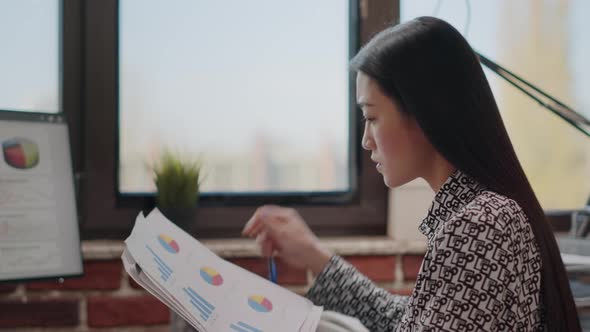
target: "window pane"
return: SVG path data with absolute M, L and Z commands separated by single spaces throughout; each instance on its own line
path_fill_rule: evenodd
M 542 1 L 532 0 L 522 1 L 500 0 L 470 1 L 471 15 L 469 29 L 466 30 L 467 8 L 464 1 L 441 1 L 437 11 L 437 0 L 423 1 L 401 0 L 401 17 L 403 21 L 419 16 L 428 15 L 443 18 L 467 35 L 469 41 L 476 50 L 509 69 L 590 118 L 590 62 L 590 42 L 586 32 L 590 30 L 590 22 L 585 18 L 590 11 L 590 2 L 583 0 L 561 1 Z M 491 72 L 485 70 L 516 151 L 544 209 L 578 209 L 585 205 L 590 193 L 590 142 L 587 137 Z
M 60 18 L 59 14 L 60 6 L 60 0 L 0 0 L 0 65 L 0 110 L 55 113 L 60 111 Z
M 348 1 L 337 0 L 323 1 L 230 0 L 208 1 L 121 0 L 119 4 L 119 191 L 123 193 L 153 192 L 154 187 L 148 166 L 165 148 L 181 152 L 188 156 L 198 154 L 204 162 L 206 176 L 203 186 L 204 192 L 276 192 L 349 191 L 349 81 L 348 66 L 350 37 Z

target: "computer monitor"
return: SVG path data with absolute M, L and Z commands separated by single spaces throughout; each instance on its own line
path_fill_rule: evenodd
M 12 112 L 0 111 L 0 142 L 1 146 L 0 169 L 0 281 L 65 277 L 81 275 L 83 271 L 76 203 L 68 127 L 62 115 Z

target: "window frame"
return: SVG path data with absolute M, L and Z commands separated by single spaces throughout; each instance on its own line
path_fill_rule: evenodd
M 67 120 L 69 131 L 72 162 L 76 184 L 76 196 L 80 204 L 80 184 L 79 182 L 82 170 L 82 159 L 83 143 L 81 139 L 82 135 L 83 99 L 83 53 L 84 55 L 82 39 L 84 30 L 82 22 L 83 2 L 78 0 L 61 0 L 61 6 L 62 10 L 61 17 L 62 21 L 61 26 L 62 37 L 61 38 L 61 52 L 62 56 L 61 63 L 61 112 Z M 77 211 L 81 211 L 79 205 Z
M 125 201 L 118 197 L 117 177 L 118 121 L 118 48 L 118 0 L 84 1 L 82 8 L 83 13 L 82 44 L 83 71 L 81 88 L 83 111 L 74 121 L 79 120 L 84 130 L 77 129 L 80 138 L 75 149 L 80 149 L 81 183 L 82 239 L 106 238 L 121 239 L 128 236 L 138 212 L 154 206 L 153 198 L 141 197 Z M 243 225 L 261 203 L 275 203 L 296 208 L 316 233 L 323 236 L 364 235 L 386 235 L 387 189 L 380 176 L 375 170 L 369 154 L 363 152 L 360 143 L 362 129 L 355 104 L 354 89 L 351 89 L 351 123 L 356 124 L 350 138 L 355 153 L 350 153 L 357 163 L 357 173 L 352 183 L 358 184 L 356 192 L 344 202 L 341 197 L 331 202 L 319 202 L 313 199 L 302 200 L 295 197 L 259 197 L 238 201 L 222 197 L 199 205 L 192 232 L 201 238 L 238 237 Z M 392 21 L 398 21 L 399 13 L 397 1 L 371 0 L 350 0 L 358 7 L 360 30 L 356 38 L 362 45 L 374 34 L 384 28 Z
M 211 207 L 216 206 L 256 206 L 264 204 L 295 205 L 344 205 L 359 202 L 358 187 L 358 176 L 360 172 L 359 167 L 360 161 L 358 157 L 360 145 L 356 143 L 360 138 L 359 128 L 360 113 L 357 112 L 355 93 L 355 75 L 349 72 L 348 79 L 348 90 L 349 94 L 348 105 L 349 124 L 348 141 L 349 154 L 347 164 L 350 168 L 348 179 L 350 190 L 346 191 L 312 191 L 306 192 L 302 191 L 292 192 L 240 192 L 236 193 L 230 192 L 204 192 L 200 193 L 199 206 Z M 155 206 L 155 194 L 146 192 L 123 193 L 119 191 L 120 185 L 120 172 L 116 172 L 115 186 L 117 193 L 117 202 L 119 207 L 125 207 L 143 209 Z M 347 0 L 349 4 L 351 20 L 348 29 L 350 38 L 348 47 L 349 59 L 360 49 L 359 26 L 359 0 Z M 120 164 L 120 141 L 121 137 L 119 120 L 121 115 L 117 116 L 117 140 L 115 161 L 118 168 Z M 119 11 L 119 1 L 117 1 L 117 26 L 120 22 Z M 117 58 L 119 55 L 120 41 L 117 39 Z M 119 99 L 119 91 L 117 91 L 117 103 L 119 109 L 120 104 Z M 121 68 L 117 66 L 117 76 Z M 118 115 L 121 110 L 117 109 Z

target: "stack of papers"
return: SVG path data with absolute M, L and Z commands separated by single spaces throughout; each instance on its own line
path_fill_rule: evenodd
M 283 331 L 316 331 L 323 308 L 314 305 L 311 301 L 233 264 L 223 260 L 194 238 L 165 218 L 158 209 L 154 209 L 146 218 L 141 212 L 137 218 L 131 234 L 126 240 L 122 260 L 127 273 L 139 284 L 173 310 L 199 331 L 238 331 L 242 332 Z

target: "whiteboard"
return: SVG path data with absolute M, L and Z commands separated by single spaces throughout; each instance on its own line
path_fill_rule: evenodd
M 81 275 L 83 271 L 78 223 L 68 128 L 63 116 L 9 112 L 0 112 L 0 144 L 1 148 L 0 167 L 0 281 L 64 277 Z

